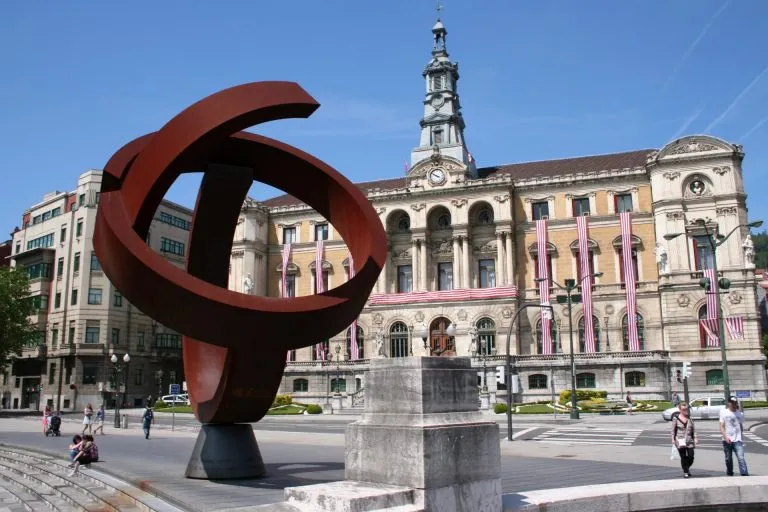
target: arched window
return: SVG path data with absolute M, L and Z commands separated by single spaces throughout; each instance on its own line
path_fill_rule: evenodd
M 645 350 L 644 339 L 644 321 L 643 316 L 638 312 L 636 316 L 637 320 L 637 327 L 639 346 L 639 350 L 641 351 Z M 628 316 L 625 314 L 622 319 L 622 326 L 623 348 L 624 351 L 630 351 L 629 340 L 629 335 Z
M 630 371 L 625 374 L 625 386 L 630 387 L 644 387 L 646 384 L 646 373 L 639 371 Z
M 547 381 L 548 379 L 546 374 L 534 374 L 528 376 L 528 388 L 533 390 L 534 389 L 547 389 Z
M 446 229 L 450 228 L 451 224 L 451 219 L 449 214 L 443 214 L 438 217 L 438 228 L 441 229 Z
M 585 318 L 582 316 L 578 323 L 579 341 L 579 349 L 581 353 L 586 352 L 586 339 L 585 322 Z M 597 317 L 593 315 L 593 329 L 595 348 L 595 352 L 600 352 L 600 330 L 599 321 Z
M 707 319 L 708 311 L 705 303 L 698 311 L 698 326 L 700 342 L 700 346 L 703 348 L 707 348 L 707 339 L 708 337 L 701 320 Z
M 310 347 L 311 353 L 311 359 L 314 361 L 325 361 L 330 359 L 329 340 L 325 340 Z
M 712 369 L 707 371 L 706 372 L 706 384 L 711 386 L 716 385 L 723 385 L 724 383 L 723 374 L 722 369 Z
M 407 214 L 403 214 L 398 220 L 397 224 L 397 228 L 399 232 L 408 232 L 410 229 L 410 220 Z
M 579 373 L 576 377 L 577 384 L 577 388 L 581 389 L 594 388 L 596 387 L 596 378 L 594 373 Z
M 479 224 L 489 224 L 492 222 L 493 218 L 491 211 L 487 208 L 483 208 L 479 213 L 478 216 L 478 220 Z
M 536 324 L 535 332 L 537 347 L 537 354 L 543 354 L 543 339 L 542 322 L 540 318 Z M 558 353 L 559 341 L 557 337 L 557 330 L 556 323 L 553 318 L 550 323 L 550 331 L 552 342 L 552 353 Z
M 307 392 L 308 390 L 308 379 L 302 378 L 298 378 L 293 381 L 293 392 Z
M 357 351 L 358 349 L 357 359 L 365 359 L 364 348 L 364 333 L 362 328 L 358 324 L 357 329 Z M 346 360 L 352 360 L 351 343 L 351 327 L 346 330 Z
M 390 357 L 408 357 L 410 352 L 409 347 L 409 343 L 408 328 L 404 322 L 395 322 L 390 329 Z
M 337 393 L 346 392 L 346 379 L 342 378 L 338 379 L 334 378 L 330 382 L 330 392 Z
M 483 317 L 477 321 L 476 325 L 478 338 L 477 349 L 478 354 L 492 355 L 496 353 L 496 327 L 495 323 L 491 318 Z

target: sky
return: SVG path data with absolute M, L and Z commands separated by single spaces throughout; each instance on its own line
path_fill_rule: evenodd
M 23 211 L 53 190 L 74 190 L 80 172 L 102 168 L 112 154 L 130 140 L 157 129 L 188 105 L 223 88 L 259 80 L 294 80 L 319 101 L 321 107 L 309 120 L 282 120 L 253 129 L 314 154 L 356 182 L 401 176 L 412 148 L 418 144 L 425 86 L 421 73 L 430 56 L 436 2 L 429 0 L 218 1 L 184 0 L 114 2 L 2 0 L 0 8 L 0 239 L 20 223 Z M 459 92 L 466 125 L 465 138 L 478 167 L 660 147 L 683 135 L 708 133 L 745 146 L 743 171 L 751 219 L 768 219 L 768 202 L 760 199 L 768 172 L 768 3 L 763 0 L 648 0 L 640 2 L 548 0 L 443 0 L 442 19 L 448 29 L 447 44 L 451 58 L 460 64 Z M 191 174 L 178 180 L 166 198 L 193 207 L 200 176 Z M 250 194 L 264 200 L 277 192 L 257 184 Z

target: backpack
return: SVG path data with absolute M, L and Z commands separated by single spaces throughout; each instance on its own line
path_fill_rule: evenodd
M 95 443 L 91 443 L 91 448 L 90 446 L 89 454 L 90 458 L 94 461 L 98 461 L 99 457 L 98 448 L 96 444 Z

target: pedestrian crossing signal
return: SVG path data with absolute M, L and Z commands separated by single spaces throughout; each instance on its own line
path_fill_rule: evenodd
M 676 379 L 678 383 L 682 383 L 682 373 L 680 369 L 676 369 L 675 372 L 676 375 Z

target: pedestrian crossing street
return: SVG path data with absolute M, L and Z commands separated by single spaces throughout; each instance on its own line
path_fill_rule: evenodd
M 591 427 L 557 427 L 535 436 L 532 440 L 544 443 L 553 444 L 596 445 L 608 445 L 631 446 L 642 433 L 644 429 L 626 429 Z

